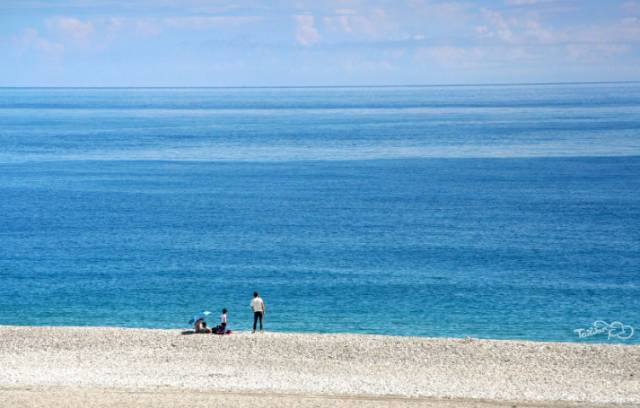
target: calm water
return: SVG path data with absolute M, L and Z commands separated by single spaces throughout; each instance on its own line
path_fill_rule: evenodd
M 194 310 L 229 308 L 231 328 L 249 329 L 251 291 L 260 290 L 267 304 L 267 329 L 283 331 L 346 332 L 432 336 L 468 336 L 570 341 L 612 341 L 604 334 L 580 340 L 573 329 L 590 327 L 594 320 L 621 321 L 638 331 L 627 343 L 640 343 L 640 84 L 394 88 L 218 89 L 0 89 L 0 324 L 184 327 Z

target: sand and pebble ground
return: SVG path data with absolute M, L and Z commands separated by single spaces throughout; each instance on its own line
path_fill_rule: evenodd
M 640 406 L 640 346 L 463 339 L 442 339 L 341 334 L 235 333 L 229 336 L 182 334 L 181 330 L 150 330 L 144 329 L 0 326 L 0 406 L 46 407 L 51 406 L 86 407 L 210 406 L 373 407 L 458 407 L 520 406 L 541 407 L 578 406 Z

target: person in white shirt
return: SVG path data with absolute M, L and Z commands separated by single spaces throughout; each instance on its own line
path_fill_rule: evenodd
M 226 334 L 227 320 L 227 310 L 228 309 L 224 308 L 222 309 L 222 313 L 220 316 L 220 323 L 215 329 L 214 333 L 217 334 Z
M 255 333 L 258 321 L 259 321 L 260 325 L 260 331 L 263 331 L 263 319 L 265 311 L 265 307 L 264 302 L 257 292 L 254 292 L 252 301 L 250 305 L 254 314 L 253 333 Z

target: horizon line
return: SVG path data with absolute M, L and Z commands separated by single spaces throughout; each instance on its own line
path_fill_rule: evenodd
M 125 85 L 109 86 L 0 86 L 0 89 L 287 89 L 354 88 L 419 88 L 442 87 L 471 87 L 494 86 L 542 86 L 565 85 L 587 85 L 610 84 L 629 84 L 640 83 L 640 80 L 625 80 L 623 81 L 585 81 L 535 82 L 491 83 L 461 83 L 425 84 L 399 84 L 395 85 L 391 84 L 379 85 L 262 85 L 240 85 L 214 86 L 210 85 L 176 86 L 129 86 Z

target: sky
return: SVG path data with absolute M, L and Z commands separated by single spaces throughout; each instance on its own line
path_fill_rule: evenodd
M 640 81 L 640 0 L 494 0 L 478 1 L 394 0 L 323 0 L 272 1 L 262 0 L 0 0 L 0 86 L 284 86 L 454 84 Z

